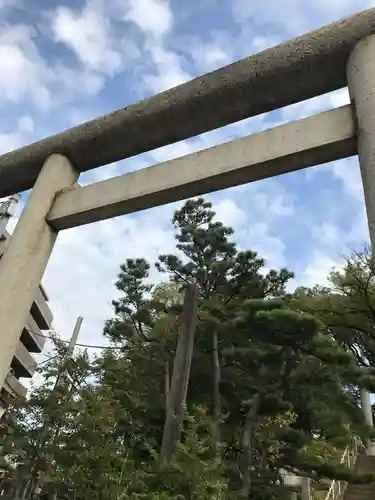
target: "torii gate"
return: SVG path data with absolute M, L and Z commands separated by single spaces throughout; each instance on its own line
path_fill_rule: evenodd
M 141 210 L 358 154 L 360 161 L 372 247 L 375 248 L 375 9 L 370 9 L 356 15 L 252 56 L 145 100 L 64 132 L 11 152 L 0 157 L 0 198 L 32 188 L 30 196 L 0 264 L 0 388 L 4 381 L 36 291 L 48 262 L 59 231 L 65 229 Z M 130 157 L 253 116 L 279 108 L 341 88 L 349 85 L 352 104 L 255 134 L 151 167 L 83 187 L 76 182 L 81 172 Z

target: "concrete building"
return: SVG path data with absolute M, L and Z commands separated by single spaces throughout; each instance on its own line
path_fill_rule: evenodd
M 51 311 L 48 305 L 48 298 L 42 286 L 40 285 L 34 300 L 16 350 L 13 357 L 11 367 L 4 384 L 0 392 L 0 418 L 11 400 L 15 398 L 25 398 L 27 390 L 20 380 L 20 379 L 33 377 L 37 364 L 33 356 L 42 351 L 46 340 L 42 335 L 42 331 L 49 329 L 53 318 Z M 10 235 L 5 231 L 3 236 L 0 236 L 0 260 L 9 241 Z

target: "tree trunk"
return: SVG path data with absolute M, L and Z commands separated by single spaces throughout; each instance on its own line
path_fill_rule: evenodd
M 184 300 L 176 352 L 174 362 L 172 378 L 169 391 L 167 412 L 162 441 L 161 454 L 162 459 L 169 461 L 172 457 L 175 450 L 175 446 L 180 438 L 189 379 L 191 363 L 194 346 L 194 340 L 197 316 L 196 310 L 198 297 L 198 289 L 196 285 L 190 285 L 186 290 Z
M 220 389 L 220 377 L 221 379 L 218 343 L 218 336 L 216 331 L 213 331 L 212 336 L 212 350 L 213 372 L 213 429 L 214 449 L 214 453 L 217 460 L 219 463 L 221 460 L 221 432 L 220 428 L 221 422 L 221 412 Z
M 168 411 L 169 405 L 170 384 L 169 362 L 166 359 L 165 364 L 165 391 L 166 411 Z
M 259 397 L 255 397 L 247 414 L 246 417 L 243 436 L 243 468 L 242 485 L 241 498 L 244 500 L 248 500 L 251 484 L 251 474 L 253 447 L 252 449 L 253 431 L 255 422 L 258 411 L 259 403 Z

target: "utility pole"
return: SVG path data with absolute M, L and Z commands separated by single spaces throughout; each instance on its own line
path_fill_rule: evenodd
M 53 389 L 50 396 L 56 395 L 58 397 L 57 391 L 61 381 L 67 373 L 66 374 L 67 363 L 72 357 L 78 338 L 84 317 L 79 316 L 76 321 L 71 338 L 70 339 L 67 352 L 60 366 Z M 35 481 L 30 480 L 24 491 L 24 498 L 31 496 L 34 494 L 39 494 L 41 490 L 39 484 L 39 480 L 36 476 Z M 41 448 L 45 447 L 47 441 L 52 430 L 51 426 L 51 422 L 45 421 L 43 426 L 42 433 Z M 47 455 L 47 464 L 50 468 L 53 461 L 53 455 Z M 53 438 L 52 438 L 54 442 L 59 434 L 60 429 L 57 429 Z M 55 499 L 56 494 L 52 495 Z M 69 394 L 69 390 L 68 388 L 67 394 Z M 38 470 L 36 475 L 38 475 Z
M 80 315 L 77 319 L 69 344 L 69 356 L 72 356 L 73 354 L 74 349 L 77 342 L 78 336 L 82 325 L 83 319 Z
M 74 329 L 71 337 L 69 342 L 68 351 L 63 361 L 58 374 L 56 380 L 54 387 L 52 391 L 53 392 L 56 390 L 61 379 L 64 375 L 66 370 L 67 361 L 72 358 L 75 346 L 77 342 L 78 336 L 80 332 L 83 320 L 83 317 L 79 316 L 76 321 Z
M 68 360 L 71 359 L 75 348 L 83 321 L 83 317 L 79 316 L 76 321 L 71 338 L 70 339 L 67 353 L 62 362 L 59 369 L 54 386 L 51 392 L 51 396 L 55 393 L 61 380 L 66 373 L 66 368 Z M 44 429 L 45 431 L 48 425 L 46 422 L 44 425 Z

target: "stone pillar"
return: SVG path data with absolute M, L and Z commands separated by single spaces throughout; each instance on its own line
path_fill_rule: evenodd
M 365 389 L 361 389 L 361 404 L 366 424 L 367 424 L 371 427 L 375 426 L 374 425 L 370 393 Z M 370 441 L 366 443 L 367 454 L 375 457 L 375 443 Z
M 47 224 L 46 217 L 52 206 L 56 193 L 74 184 L 77 180 L 78 174 L 68 160 L 63 156 L 55 154 L 47 159 L 31 192 L 28 201 L 0 262 L 0 388 L 4 383 L 15 351 L 33 301 L 56 240 L 57 231 Z
M 357 139 L 359 160 L 363 185 L 368 222 L 373 258 L 375 254 L 375 34 L 358 42 L 349 57 L 347 67 L 347 77 L 350 96 L 357 125 Z M 370 393 L 365 390 L 361 390 L 361 401 L 366 423 L 373 427 L 373 418 L 371 406 Z M 367 443 L 368 454 L 374 455 L 374 443 Z
M 301 500 L 311 500 L 311 479 L 306 477 L 301 477 L 301 485 L 302 489 L 301 494 Z
M 365 389 L 361 389 L 361 403 L 366 423 L 371 427 L 373 427 L 373 417 L 371 403 L 370 392 Z
M 358 139 L 358 152 L 363 184 L 369 229 L 372 248 L 374 253 L 375 245 L 375 34 L 360 41 L 353 50 L 349 58 L 347 66 L 347 77 L 350 94 L 354 112 L 356 116 Z

